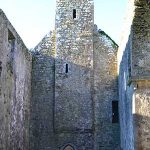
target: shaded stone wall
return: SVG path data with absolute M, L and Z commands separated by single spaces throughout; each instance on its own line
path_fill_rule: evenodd
M 31 149 L 63 149 L 70 146 L 76 149 L 81 150 L 85 149 L 88 150 L 103 150 L 120 149 L 119 132 L 119 123 L 112 123 L 112 101 L 118 101 L 117 65 L 117 44 L 106 34 L 100 30 L 94 29 L 93 20 L 93 1 L 67 1 L 57 0 L 56 21 L 56 34 L 51 34 L 45 37 L 36 47 L 33 63 L 32 84 L 31 129 L 31 145 L 30 143 Z M 76 18 L 73 18 L 73 14 L 74 8 L 76 11 Z M 47 126 L 42 126 L 42 124 L 47 124 Z M 48 117 L 43 118 L 44 115 Z M 52 61 L 53 57 L 55 60 Z M 45 105 L 47 106 L 45 110 Z
M 11 25 L 2 11 L 0 9 L 0 65 L 1 70 L 0 79 L 0 120 L 1 124 L 0 125 L 0 149 L 5 150 L 10 150 L 8 149 L 14 150 L 18 149 L 23 150 L 29 149 L 29 122 L 30 110 L 29 112 L 31 89 L 31 63 L 32 59 L 31 55 L 14 29 Z
M 92 108 L 93 114 L 92 118 L 93 122 L 93 133 L 89 130 L 83 130 L 77 129 L 76 131 L 72 130 L 72 126 L 67 128 L 68 131 L 61 131 L 61 133 L 55 130 L 54 113 L 55 99 L 54 95 L 55 77 L 54 73 L 55 69 L 54 61 L 59 61 L 56 57 L 56 59 L 51 56 L 52 46 L 45 43 L 51 43 L 50 41 L 46 42 L 47 38 L 41 41 L 38 46 L 36 46 L 34 55 L 33 59 L 32 78 L 32 97 L 31 110 L 30 143 L 30 149 L 55 149 L 67 147 L 67 144 L 70 144 L 77 149 L 82 150 L 86 148 L 90 150 L 107 149 L 119 149 L 120 145 L 119 134 L 119 123 L 112 123 L 112 101 L 118 101 L 117 74 L 117 60 L 116 62 L 117 47 L 116 43 L 112 41 L 108 35 L 102 31 L 95 28 L 94 31 L 94 39 L 93 37 L 94 47 L 93 78 L 90 79 L 92 84 L 91 96 L 91 100 L 94 101 Z M 82 71 L 86 69 L 85 68 L 72 63 L 69 64 L 77 68 L 74 70 L 74 74 L 77 76 L 79 75 L 75 72 L 78 70 Z M 81 106 L 73 112 L 76 117 L 76 113 L 80 113 Z M 67 105 L 68 106 L 68 110 L 75 109 Z M 45 44 L 46 44 L 49 49 L 45 50 Z M 70 73 L 66 74 L 66 79 L 70 74 Z M 70 81 L 70 85 L 75 82 Z M 48 40 L 52 39 L 50 35 Z M 88 106 L 84 105 L 85 109 Z M 62 118 L 64 114 L 61 114 Z M 81 90 L 84 92 L 84 89 Z M 65 101 L 65 98 L 62 100 Z
M 124 150 L 134 150 L 149 149 L 150 145 L 150 89 L 150 62 L 149 58 L 150 44 L 150 0 L 129 0 L 130 5 L 124 34 L 118 53 L 119 89 L 119 98 L 118 97 L 117 68 L 116 52 L 117 46 L 104 32 L 95 28 L 93 33 L 94 24 L 93 19 L 94 12 L 93 7 L 93 0 L 84 0 L 80 1 L 70 0 L 57 0 L 56 21 L 56 32 L 51 33 L 42 40 L 35 49 L 35 53 L 33 53 L 33 63 L 31 55 L 14 29 L 11 25 L 2 11 L 0 9 L 0 113 L 0 134 L 0 149 L 5 150 L 10 149 L 14 150 L 18 149 L 25 150 L 31 149 L 42 150 L 73 149 L 84 150 L 111 150 L 120 148 L 119 133 L 119 126 L 120 130 L 121 148 Z M 119 123 L 112 123 L 113 114 L 112 111 L 112 101 L 117 101 L 119 100 L 120 126 Z M 29 135 L 29 117 L 30 119 L 30 138 Z M 32 100 L 30 104 L 31 90 L 32 92 Z M 31 66 L 32 68 L 32 84 L 31 81 Z
M 132 23 L 134 16 L 134 12 L 135 8 L 134 4 L 134 0 L 130 0 L 128 3 L 128 8 L 125 20 L 124 27 L 121 39 L 121 42 L 119 46 L 118 55 L 118 63 L 119 83 L 119 104 L 120 124 L 120 132 L 121 148 L 124 150 L 128 149 L 133 150 L 134 148 L 134 137 L 133 124 L 134 98 L 134 86 L 130 80 L 131 74 L 131 61 L 132 41 L 132 36 L 131 31 Z
M 149 21 L 150 9 L 150 2 L 147 0 L 131 0 L 130 3 L 130 10 L 127 16 L 131 19 L 126 22 L 128 26 L 126 29 L 127 34 L 124 33 L 123 40 L 120 47 L 118 55 L 119 65 L 119 88 L 120 110 L 120 115 L 121 137 L 121 146 L 123 150 L 130 149 L 135 149 L 139 150 L 144 149 L 148 149 L 150 141 L 149 136 L 149 108 L 150 110 L 149 101 L 149 81 L 150 77 L 149 66 L 149 49 L 150 51 L 149 43 L 150 39 L 149 35 L 149 31 L 150 25 L 149 27 L 150 19 Z
M 57 2 L 56 23 L 56 32 L 51 32 L 43 38 L 43 39 L 36 47 L 33 52 L 32 67 L 31 64 L 31 56 L 23 45 L 21 40 L 12 27 L 5 22 L 5 16 L 3 16 L 0 36 L 4 37 L 0 43 L 2 48 L 1 52 L 4 59 L 0 60 L 0 75 L 5 79 L 1 81 L 2 101 L 1 107 L 3 114 L 0 116 L 3 123 L 0 127 L 2 132 L 1 139 L 1 146 L 3 150 L 7 149 L 54 150 L 72 148 L 80 150 L 104 150 L 119 149 L 119 123 L 112 123 L 112 101 L 118 101 L 118 91 L 116 58 L 117 46 L 115 42 L 106 34 L 100 30 L 94 29 L 93 14 L 93 1 L 65 1 L 61 0 Z M 30 133 L 29 130 L 29 109 L 30 111 Z M 77 14 L 73 19 L 74 10 Z M 30 100 L 30 92 L 32 92 L 31 103 Z M 31 80 L 31 66 L 32 68 L 32 83 Z M 7 89 L 5 93 L 4 89 Z
M 134 94 L 134 85 L 129 81 L 130 73 L 131 70 L 129 69 L 131 68 L 130 63 L 130 52 L 131 48 L 130 45 L 131 40 L 127 43 L 125 51 L 124 51 L 122 60 L 120 64 L 119 81 L 119 105 L 120 123 L 120 130 L 121 148 L 124 150 L 131 149 L 129 150 L 134 150 L 134 140 L 133 123 L 133 116 Z
M 94 89 L 93 96 L 94 102 L 95 122 L 94 121 L 95 129 L 95 150 L 104 150 L 119 149 L 120 145 L 120 140 L 119 123 L 112 123 L 112 116 L 113 118 L 112 109 L 112 101 L 117 101 L 119 100 L 118 95 L 117 64 L 117 48 L 118 48 L 115 42 L 111 40 L 108 36 L 104 31 L 98 30 L 95 27 L 94 34 L 94 60 L 93 58 L 94 64 L 93 62 L 94 66 L 93 68 L 94 72 Z
M 33 54 L 32 71 L 32 95 L 31 108 L 30 106 L 31 111 L 30 130 L 30 150 L 56 150 L 54 149 L 53 145 L 55 141 L 53 125 L 54 119 L 53 121 L 54 97 L 54 84 L 55 80 L 54 75 L 54 60 L 51 56 L 39 54 L 36 51 L 36 54 Z M 48 52 L 52 51 L 51 50 L 50 48 Z

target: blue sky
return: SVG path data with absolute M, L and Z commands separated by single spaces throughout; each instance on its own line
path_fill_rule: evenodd
M 47 33 L 54 28 L 55 14 L 55 1 L 57 0 L 0 0 L 0 8 L 4 11 L 8 18 L 19 34 L 28 48 L 32 48 L 36 46 L 44 36 Z M 95 5 L 95 24 L 97 24 L 99 28 L 103 30 L 114 40 L 118 43 L 120 38 L 120 33 L 122 29 L 123 22 L 128 0 L 96 0 L 94 1 Z

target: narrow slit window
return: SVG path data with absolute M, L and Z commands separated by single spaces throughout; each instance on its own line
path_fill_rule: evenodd
M 68 64 L 66 64 L 66 68 L 65 72 L 68 73 Z
M 76 17 L 76 9 L 73 9 L 73 19 L 77 18 Z
M 119 121 L 119 114 L 118 105 L 118 101 L 112 101 L 112 123 L 118 123 Z

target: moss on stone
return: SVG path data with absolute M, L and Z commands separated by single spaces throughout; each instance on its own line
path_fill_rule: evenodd
M 114 48 L 118 48 L 119 47 L 117 43 L 107 34 L 102 30 L 100 29 L 99 28 L 98 32 L 103 35 L 107 37 L 108 39 L 112 41 L 112 47 Z

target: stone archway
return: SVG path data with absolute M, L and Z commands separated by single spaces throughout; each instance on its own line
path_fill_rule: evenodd
M 63 150 L 75 150 L 73 146 L 69 144 L 65 146 Z

